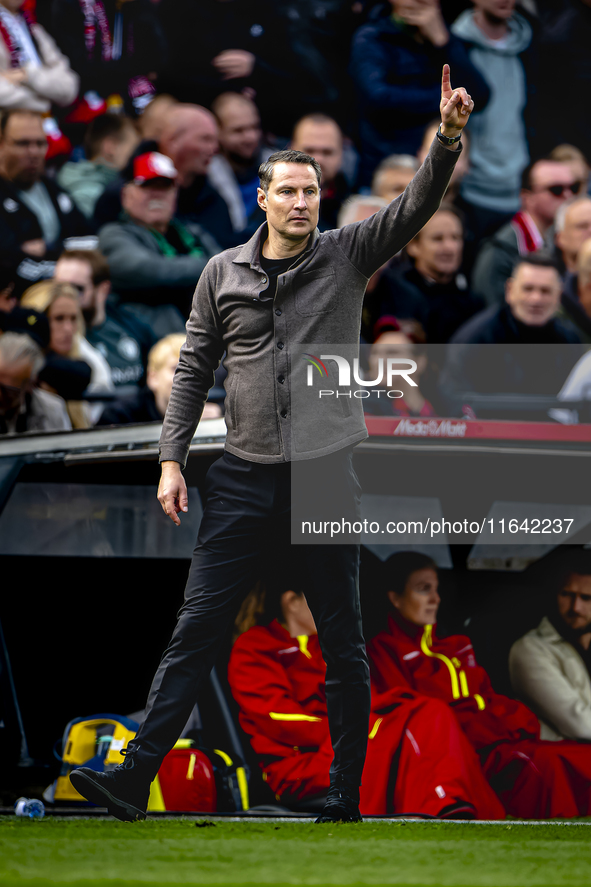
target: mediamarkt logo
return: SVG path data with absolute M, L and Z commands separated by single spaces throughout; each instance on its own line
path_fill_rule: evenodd
M 373 389 L 378 396 L 384 394 L 390 398 L 400 398 L 404 396 L 404 392 L 392 388 L 394 376 L 400 376 L 411 386 L 418 387 L 416 382 L 410 376 L 416 371 L 417 365 L 414 360 L 407 358 L 389 358 L 378 358 L 378 377 L 372 380 L 360 376 L 359 359 L 355 358 L 353 362 L 353 380 L 363 388 L 345 392 L 326 389 L 319 389 L 319 397 L 328 396 L 354 396 L 358 398 L 370 397 L 371 393 L 369 389 Z M 315 368 L 323 379 L 330 375 L 325 362 L 331 360 L 337 364 L 338 372 L 338 386 L 347 388 L 351 387 L 351 368 L 348 360 L 341 355 L 331 354 L 323 354 L 319 357 L 306 353 L 302 358 L 308 362 L 307 375 L 307 386 L 314 386 L 314 370 Z M 385 380 L 387 389 L 377 388 Z
M 464 437 L 467 429 L 467 425 L 465 421 L 461 421 L 445 419 L 432 419 L 426 420 L 402 418 L 394 431 L 394 435 L 405 436 L 446 437 Z

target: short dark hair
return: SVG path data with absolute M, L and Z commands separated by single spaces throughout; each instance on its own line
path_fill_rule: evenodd
M 384 578 L 383 587 L 385 592 L 392 591 L 398 595 L 403 595 L 409 578 L 415 571 L 426 569 L 432 569 L 437 573 L 437 565 L 431 557 L 419 552 L 406 551 L 408 552 L 397 552 L 390 556 L 385 563 L 383 572 Z
M 62 252 L 58 259 L 82 261 L 88 263 L 91 269 L 92 282 L 95 287 L 106 281 L 110 281 L 111 278 L 109 265 L 104 255 L 98 250 L 75 249 Z
M 277 163 L 298 163 L 304 165 L 310 165 L 314 170 L 317 180 L 318 186 L 320 187 L 322 172 L 320 165 L 316 159 L 306 153 L 290 149 L 274 152 L 265 162 L 260 165 L 258 172 L 260 181 L 260 186 L 267 195 L 269 186 L 272 180 L 274 172 L 274 168 Z
M 124 137 L 125 131 L 134 127 L 133 120 L 124 116 L 106 113 L 98 116 L 89 123 L 84 138 L 84 149 L 86 157 L 91 160 L 99 154 L 101 149 L 102 143 L 105 138 L 114 138 L 120 140 Z
M 513 266 L 511 276 L 514 277 L 517 270 L 522 264 L 526 264 L 541 268 L 550 268 L 556 271 L 557 274 L 560 278 L 561 274 L 559 266 L 555 258 L 550 254 L 544 250 L 518 257 Z
M 574 574 L 591 576 L 591 551 L 584 549 L 576 549 L 573 551 L 563 551 L 557 558 L 554 566 L 551 570 L 552 580 L 551 584 L 557 593 L 563 588 L 570 576 Z
M 10 119 L 15 115 L 25 115 L 38 118 L 39 122 L 43 125 L 43 118 L 41 113 L 36 111 L 20 108 L 11 108 L 0 113 L 0 139 L 3 139 Z

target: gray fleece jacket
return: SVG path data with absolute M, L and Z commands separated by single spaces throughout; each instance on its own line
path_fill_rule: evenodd
M 503 213 L 516 212 L 520 206 L 520 183 L 522 170 L 528 165 L 529 157 L 523 113 L 526 102 L 526 77 L 520 55 L 531 44 L 532 30 L 525 18 L 515 13 L 508 21 L 509 31 L 505 41 L 490 41 L 474 22 L 474 12 L 466 9 L 452 25 L 451 32 L 468 44 L 470 60 L 483 76 L 490 88 L 490 99 L 484 110 L 473 114 L 468 124 L 470 137 L 470 170 L 462 182 L 461 195 L 470 203 Z
M 264 295 L 269 283 L 260 263 L 260 249 L 267 236 L 266 222 L 245 245 L 232 248 L 212 258 L 199 278 L 187 327 L 187 340 L 182 347 L 160 440 L 160 461 L 173 460 L 185 466 L 192 439 L 222 355 L 226 351 L 226 450 L 249 461 L 268 463 L 307 459 L 330 454 L 367 437 L 361 399 L 348 395 L 319 397 L 320 388 L 335 392 L 341 389 L 333 360 L 328 360 L 321 381 L 316 384 L 316 370 L 305 358 L 336 352 L 351 359 L 358 349 L 362 305 L 366 286 L 372 275 L 419 232 L 439 206 L 460 152 L 444 147 L 435 138 L 426 159 L 403 194 L 367 220 L 322 233 L 313 231 L 307 248 L 295 261 L 295 265 L 277 278 L 277 289 L 273 301 Z

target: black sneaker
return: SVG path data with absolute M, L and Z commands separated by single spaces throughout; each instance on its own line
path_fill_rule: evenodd
M 70 780 L 75 789 L 85 798 L 98 806 L 107 808 L 109 813 L 121 821 L 145 820 L 150 788 L 150 782 L 140 774 L 134 760 L 135 747 L 123 750 L 127 760 L 110 771 L 98 772 L 86 767 L 77 768 L 70 773 Z
M 340 780 L 333 784 L 329 789 L 325 806 L 321 814 L 315 822 L 320 823 L 357 822 L 363 821 L 359 809 L 359 792 L 358 787 L 347 785 L 344 781 Z

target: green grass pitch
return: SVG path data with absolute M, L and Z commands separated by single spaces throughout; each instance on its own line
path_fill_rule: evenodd
M 116 887 L 142 885 L 376 885 L 444 885 L 448 887 L 550 887 L 591 885 L 591 824 L 464 824 L 429 822 L 365 822 L 358 824 L 316 826 L 307 822 L 220 822 L 204 827 L 204 820 L 152 820 L 131 824 L 108 820 L 72 820 L 49 818 L 39 822 L 3 817 L 0 821 L 0 885 L 8 887 L 44 887 L 51 884 L 72 887 Z

